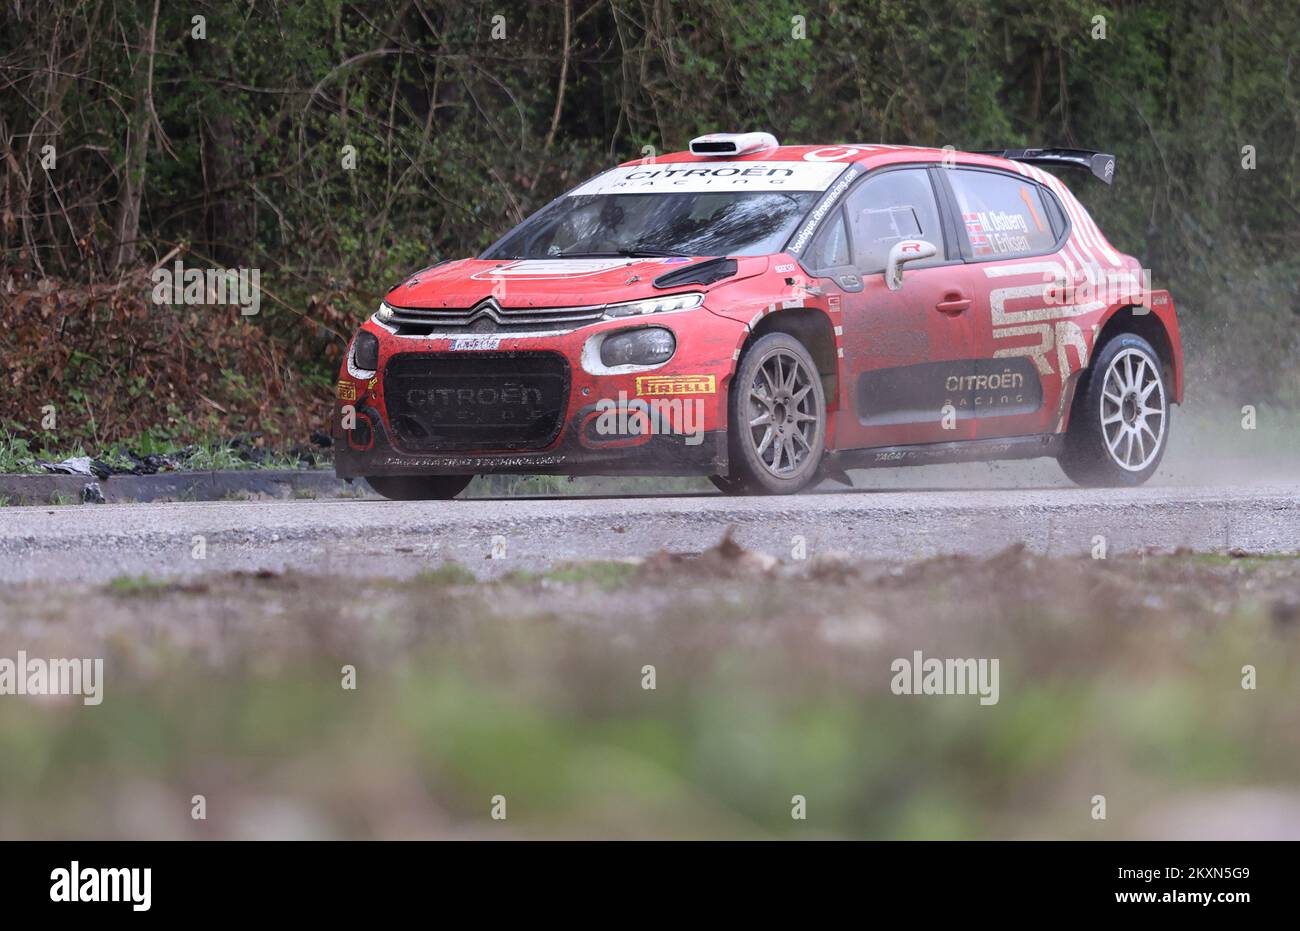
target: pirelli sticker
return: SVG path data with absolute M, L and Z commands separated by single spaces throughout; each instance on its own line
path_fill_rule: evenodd
M 356 384 L 346 380 L 340 380 L 337 384 L 336 396 L 339 401 L 355 401 L 357 397 Z
M 716 393 L 716 376 L 710 375 L 638 376 L 636 380 L 637 395 L 647 397 L 710 394 Z

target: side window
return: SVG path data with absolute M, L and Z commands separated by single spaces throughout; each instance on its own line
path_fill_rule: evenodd
M 973 259 L 1014 257 L 1050 251 L 1057 238 L 1052 226 L 1052 215 L 1043 201 L 1039 186 L 1028 179 L 987 171 L 958 169 L 947 172 L 961 214 L 965 246 Z
M 812 248 L 808 254 L 807 267 L 816 270 L 844 267 L 850 264 L 849 246 L 843 211 L 836 211 L 832 218 L 817 235 Z
M 916 263 L 911 267 L 923 267 L 944 261 L 943 245 L 944 241 L 932 185 L 925 169 L 903 169 L 890 171 L 868 178 L 849 197 L 846 207 L 852 240 L 855 264 L 863 275 L 876 274 L 884 271 L 890 248 L 899 240 L 913 238 L 925 239 L 937 245 L 939 252 L 934 258 Z
M 1039 193 L 1047 208 L 1047 212 L 1050 216 L 1054 237 L 1059 238 L 1064 234 L 1068 227 L 1064 211 L 1056 195 L 1043 187 L 1039 187 Z

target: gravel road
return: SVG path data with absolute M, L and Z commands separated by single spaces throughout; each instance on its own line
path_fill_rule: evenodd
M 1073 488 L 845 491 L 791 497 L 734 499 L 713 495 L 619 498 L 482 499 L 410 503 L 365 500 L 224 502 L 0 508 L 0 582 L 55 580 L 100 581 L 123 575 L 179 576 L 221 571 L 299 569 L 331 573 L 406 576 L 448 559 L 462 562 L 482 577 L 519 569 L 536 570 L 564 560 L 638 557 L 662 549 L 691 554 L 713 546 L 730 526 L 740 544 L 786 560 L 836 551 L 865 559 L 908 559 L 946 553 L 985 555 L 1017 542 L 1049 555 L 1092 552 L 1102 537 L 1109 555 L 1149 549 L 1242 550 L 1261 553 L 1300 552 L 1300 483 L 1285 482 L 1251 487 L 1146 487 L 1129 490 L 1084 490 Z

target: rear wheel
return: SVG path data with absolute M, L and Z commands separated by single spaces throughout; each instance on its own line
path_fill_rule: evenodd
M 379 495 L 392 500 L 436 500 L 453 498 L 467 487 L 473 479 L 473 475 L 454 475 L 452 476 L 387 476 L 367 477 L 366 481 Z
M 730 475 L 714 479 L 714 484 L 727 494 L 790 494 L 803 490 L 816 479 L 824 451 L 826 412 L 820 376 L 813 359 L 802 343 L 786 333 L 770 333 L 758 339 L 740 360 L 729 398 L 729 447 Z
M 1078 484 L 1086 486 L 1137 486 L 1149 479 L 1158 466 L 1167 443 L 1170 422 L 1169 403 L 1159 358 L 1147 340 L 1134 334 L 1121 334 L 1105 344 L 1077 388 L 1064 447 L 1058 461 L 1067 475 Z

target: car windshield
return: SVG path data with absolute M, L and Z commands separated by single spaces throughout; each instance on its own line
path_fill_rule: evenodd
M 615 193 L 566 196 L 528 219 L 482 256 L 486 259 L 538 259 L 568 256 L 677 256 L 763 255 L 778 251 L 820 195 L 819 191 L 706 191 L 671 193 Z

